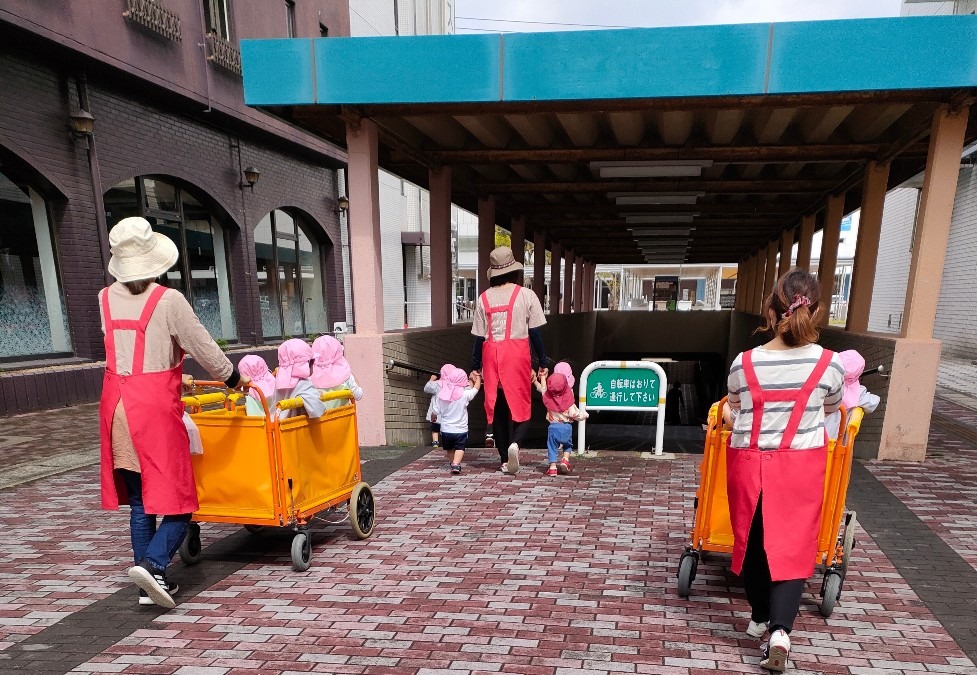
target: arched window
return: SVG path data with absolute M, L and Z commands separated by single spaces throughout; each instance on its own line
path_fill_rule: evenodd
M 68 353 L 72 351 L 66 313 L 60 286 L 46 203 L 39 193 L 12 175 L 0 172 L 0 358 L 7 359 L 32 355 Z
M 263 335 L 268 338 L 279 338 L 318 334 L 326 331 L 327 321 L 324 304 L 321 255 L 321 248 L 307 233 L 307 227 L 298 216 L 293 216 L 282 210 L 276 209 L 263 218 L 257 226 L 254 233 Z
M 237 338 L 235 317 L 230 291 L 227 250 L 227 237 L 217 218 L 187 189 L 162 179 L 150 177 L 138 177 L 119 184 L 105 194 L 106 217 L 110 228 L 124 217 L 142 216 L 148 219 L 154 230 L 168 236 L 177 246 L 180 252 L 180 261 L 159 282 L 180 290 L 187 298 L 201 322 L 215 338 L 232 340 Z

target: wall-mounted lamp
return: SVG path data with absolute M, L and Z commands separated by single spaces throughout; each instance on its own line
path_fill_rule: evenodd
M 83 110 L 77 110 L 70 115 L 70 123 L 71 135 L 75 141 L 83 140 L 87 141 L 93 134 L 95 122 L 95 118 L 87 111 Z
M 341 214 L 347 212 L 349 208 L 349 201 L 348 197 L 344 196 L 340 196 L 337 200 L 337 210 L 336 212 Z
M 256 184 L 260 176 L 260 171 L 253 166 L 249 166 L 243 170 L 244 182 L 240 183 L 239 187 L 242 191 L 246 188 L 248 188 L 253 192 L 254 185 Z

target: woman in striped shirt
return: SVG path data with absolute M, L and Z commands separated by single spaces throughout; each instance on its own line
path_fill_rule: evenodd
M 824 426 L 825 415 L 838 409 L 843 395 L 844 369 L 837 355 L 816 345 L 820 287 L 817 279 L 806 271 L 794 270 L 781 277 L 764 305 L 762 330 L 773 332 L 773 339 L 761 347 L 738 355 L 729 373 L 726 418 L 732 428 L 727 455 L 727 485 L 734 538 L 733 572 L 742 576 L 752 615 L 747 634 L 760 638 L 769 627 L 770 639 L 763 647 L 761 666 L 772 671 L 785 671 L 791 642 L 788 637 L 797 614 L 806 579 L 813 574 L 823 496 L 828 441 Z

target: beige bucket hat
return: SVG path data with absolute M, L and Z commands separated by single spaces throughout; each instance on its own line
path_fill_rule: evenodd
M 129 217 L 123 219 L 113 227 L 109 234 L 109 240 L 112 256 L 108 264 L 108 272 L 119 282 L 127 282 L 158 278 L 175 265 L 179 257 L 179 252 L 175 244 L 166 236 L 153 231 L 149 222 L 143 217 Z
M 523 265 L 515 260 L 513 253 L 510 247 L 503 246 L 494 249 L 490 254 L 489 263 L 489 267 L 487 274 L 489 279 L 523 269 Z

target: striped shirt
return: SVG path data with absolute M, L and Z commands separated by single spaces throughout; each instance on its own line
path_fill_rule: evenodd
M 759 347 L 753 350 L 753 366 L 762 389 L 800 389 L 813 371 L 823 352 L 822 347 L 812 344 L 802 347 L 783 350 L 772 350 Z M 825 443 L 824 426 L 825 415 L 838 410 L 843 396 L 844 368 L 836 353 L 808 401 L 791 446 L 792 450 L 820 447 Z M 753 418 L 753 404 L 743 367 L 743 355 L 739 354 L 733 362 L 728 379 L 728 402 L 734 418 L 731 446 L 739 448 L 750 447 Z M 759 447 L 766 449 L 779 448 L 793 409 L 793 402 L 769 402 L 764 405 L 760 429 Z

